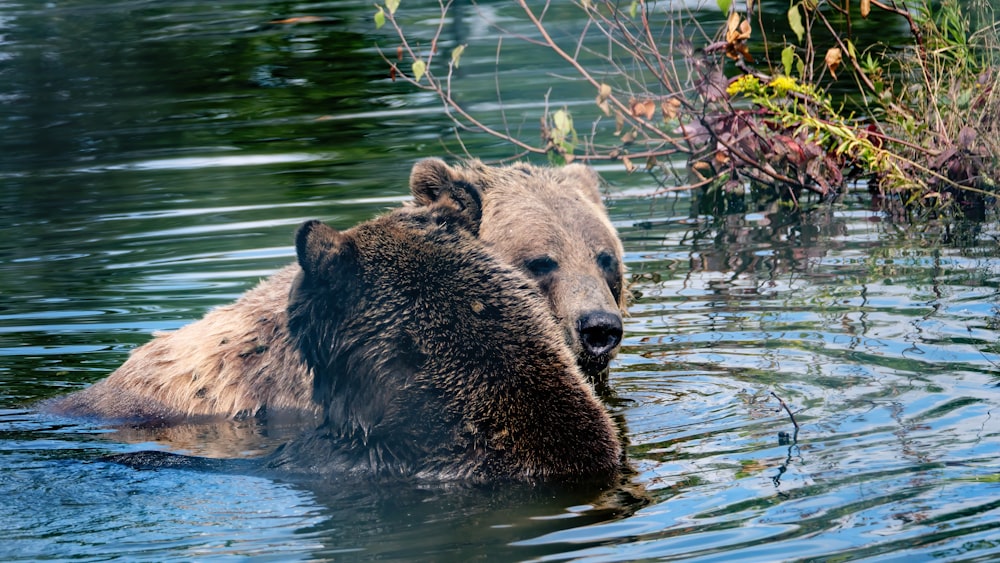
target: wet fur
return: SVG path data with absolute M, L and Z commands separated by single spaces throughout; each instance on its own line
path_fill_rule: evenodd
M 322 411 L 311 399 L 312 375 L 288 337 L 286 303 L 293 279 L 301 272 L 298 264 L 291 264 L 259 284 L 234 303 L 210 311 L 203 319 L 170 333 L 156 335 L 152 341 L 136 349 L 119 369 L 90 387 L 46 404 L 45 409 L 65 414 L 131 422 L 167 424 L 213 417 L 237 418 L 282 412 L 313 419 Z M 537 281 L 552 312 L 556 315 L 561 333 L 588 379 L 601 386 L 606 382 L 607 365 L 618 349 L 593 359 L 583 354 L 575 320 L 582 310 L 599 310 L 621 317 L 625 304 L 621 245 L 601 202 L 598 176 L 582 164 L 550 169 L 520 163 L 509 167 L 492 167 L 475 160 L 454 168 L 437 159 L 426 159 L 415 164 L 410 183 L 418 206 L 434 202 L 442 188 L 460 180 L 476 186 L 484 194 L 480 235 L 499 259 L 521 270 L 526 260 L 540 254 L 551 254 L 560 262 L 560 271 Z M 594 257 L 601 251 L 614 257 L 611 271 L 599 268 Z
M 279 474 L 469 482 L 613 482 L 621 473 L 622 450 L 614 424 L 580 372 L 536 284 L 498 258 L 477 238 L 480 204 L 475 187 L 459 182 L 428 205 L 401 209 L 341 232 L 316 221 L 304 224 L 295 237 L 300 268 L 288 300 L 288 327 L 291 340 L 314 372 L 313 399 L 323 408 L 323 421 L 316 430 L 290 442 L 262 461 L 261 471 Z M 196 462 L 182 456 L 143 452 L 110 459 L 136 466 L 217 468 L 219 461 Z

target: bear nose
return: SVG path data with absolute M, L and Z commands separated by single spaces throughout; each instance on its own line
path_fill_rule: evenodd
M 623 334 L 622 319 L 617 315 L 602 311 L 597 311 L 583 314 L 577 323 L 584 351 L 596 358 L 612 351 L 621 341 Z

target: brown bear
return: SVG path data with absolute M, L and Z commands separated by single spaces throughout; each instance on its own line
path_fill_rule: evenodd
M 417 205 L 433 203 L 441 189 L 456 181 L 468 182 L 483 191 L 483 215 L 480 235 L 496 255 L 536 280 L 584 374 L 601 388 L 605 384 L 609 361 L 618 350 L 622 334 L 622 314 L 625 302 L 621 244 L 601 202 L 598 175 L 588 167 L 576 163 L 559 169 L 520 164 L 497 168 L 474 161 L 452 168 L 439 159 L 424 159 L 413 167 L 410 184 Z M 171 333 L 161 334 L 133 352 L 125 363 L 103 381 L 48 404 L 49 409 L 68 414 L 128 420 L 164 422 L 201 417 L 238 417 L 282 413 L 314 415 L 320 411 L 310 398 L 311 375 L 288 340 L 285 308 L 290 285 L 301 269 L 296 263 L 277 272 L 232 304 L 215 309 L 200 320 Z
M 297 232 L 295 245 L 300 268 L 289 295 L 287 323 L 291 346 L 300 351 L 314 375 L 312 393 L 324 416 L 318 429 L 288 443 L 264 460 L 264 471 L 340 478 L 349 477 L 476 482 L 612 482 L 622 470 L 622 448 L 610 417 L 582 375 L 536 283 L 504 262 L 476 236 L 482 206 L 476 188 L 461 181 L 439 189 L 434 201 L 420 207 L 405 207 L 340 232 L 318 221 L 306 222 Z M 169 454 L 142 452 L 108 458 L 135 466 L 184 466 L 190 458 Z M 224 467 L 217 459 L 205 467 Z
M 506 167 L 492 167 L 475 160 L 459 167 L 451 167 L 438 159 L 426 159 L 413 168 L 410 185 L 417 204 L 424 204 L 434 200 L 436 192 L 451 181 L 465 181 L 479 188 L 485 195 L 480 238 L 492 246 L 500 257 L 535 280 L 546 297 L 583 372 L 596 386 L 606 385 L 609 362 L 618 351 L 623 333 L 622 317 L 626 304 L 622 245 L 603 205 L 599 189 L 600 179 L 594 170 L 581 164 L 573 164 L 560 168 L 548 168 L 519 163 Z
M 293 443 L 271 466 L 307 459 L 310 466 L 316 466 L 315 440 L 333 441 L 334 466 L 350 472 L 470 480 L 513 480 L 601 478 L 617 475 L 621 452 L 614 425 L 575 364 L 574 359 L 535 284 L 494 255 L 477 237 L 480 206 L 477 190 L 468 183 L 453 182 L 428 205 L 399 210 L 341 233 L 317 221 L 304 224 L 296 235 L 296 250 L 301 268 L 288 301 L 288 332 L 314 372 L 314 400 L 325 408 L 322 430 L 310 440 Z M 303 443 L 307 456 L 293 454 Z

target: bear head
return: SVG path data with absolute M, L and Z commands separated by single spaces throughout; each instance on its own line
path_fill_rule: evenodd
M 483 218 L 480 236 L 499 257 L 534 280 L 546 298 L 582 371 L 598 388 L 605 389 L 609 363 L 619 350 L 623 334 L 622 317 L 625 311 L 626 299 L 622 245 L 604 207 L 599 190 L 600 178 L 593 169 L 578 163 L 559 168 L 541 167 L 520 163 L 505 167 L 492 167 L 475 160 L 453 167 L 439 159 L 431 158 L 417 162 L 411 172 L 411 191 L 418 205 L 434 201 L 442 189 L 457 181 L 468 182 L 483 191 Z

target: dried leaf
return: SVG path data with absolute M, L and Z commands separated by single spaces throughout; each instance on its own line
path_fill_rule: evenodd
M 834 78 L 836 78 L 836 72 L 842 61 L 842 53 L 840 49 L 836 47 L 828 49 L 824 60 L 827 67 L 830 71 Z
M 738 38 L 738 28 L 741 19 L 739 13 L 735 12 L 730 13 L 727 20 L 727 32 L 725 37 L 726 43 L 734 43 Z
M 860 13 L 863 18 L 867 18 L 870 13 L 871 7 L 870 0 L 861 0 L 860 7 Z
M 631 100 L 630 105 L 630 110 L 633 117 L 649 120 L 655 115 L 656 105 L 652 100 Z
M 623 144 L 627 144 L 631 143 L 636 139 L 637 135 L 636 130 L 634 129 L 621 136 L 621 140 Z
M 741 56 L 751 63 L 753 60 L 745 44 L 746 40 L 750 38 L 751 32 L 750 24 L 748 20 L 741 21 L 740 15 L 733 11 L 728 18 L 727 23 L 727 30 L 725 36 L 726 45 L 725 50 L 727 56 L 737 61 Z
M 969 126 L 963 126 L 958 135 L 957 140 L 957 146 L 962 150 L 968 151 L 971 150 L 973 144 L 976 140 L 978 136 L 976 130 Z
M 611 96 L 612 92 L 611 86 L 602 83 L 599 87 L 598 100 L 602 101 L 606 99 Z
M 636 167 L 631 161 L 628 157 L 623 157 L 622 161 L 625 166 L 627 173 L 631 173 L 636 170 Z
M 620 135 L 624 125 L 625 118 L 621 111 L 615 111 L 615 122 L 616 128 L 613 135 Z
M 664 120 L 675 119 L 679 115 L 679 111 L 682 104 L 680 100 L 676 98 L 669 98 L 661 101 L 661 111 L 662 111 Z
M 718 101 L 727 97 L 726 91 L 728 87 L 728 79 L 718 66 L 704 74 L 700 80 L 695 85 L 696 91 L 708 102 Z M 753 61 L 750 57 L 749 53 L 745 53 L 748 61 Z M 737 55 L 731 58 L 737 58 Z
M 611 112 L 610 106 L 607 100 L 611 96 L 612 90 L 610 86 L 606 84 L 601 84 L 599 87 L 598 95 L 595 102 L 605 115 L 610 116 Z

